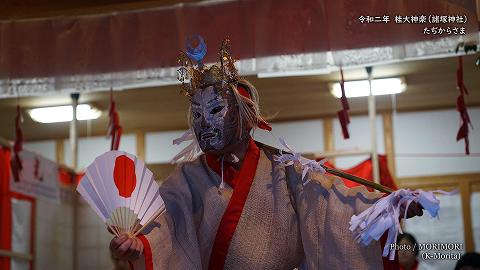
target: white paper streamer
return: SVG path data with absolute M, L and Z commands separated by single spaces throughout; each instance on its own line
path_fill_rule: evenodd
M 403 232 L 400 225 L 400 212 L 403 205 L 405 209 L 403 218 L 406 218 L 408 209 L 411 203 L 415 202 L 420 204 L 432 218 L 438 218 L 438 212 L 440 207 L 439 200 L 435 197 L 434 193 L 449 195 L 457 193 L 457 191 L 447 192 L 439 190 L 435 191 L 431 191 L 400 189 L 382 198 L 369 208 L 358 215 L 352 216 L 350 223 L 350 229 L 354 234 L 357 241 L 365 245 L 369 245 L 372 240 L 379 240 L 382 235 L 388 230 L 388 235 L 386 243 L 383 250 L 383 256 L 388 257 L 392 261 L 395 257 L 395 251 L 390 248 L 391 244 L 396 243 L 398 234 Z
M 415 202 L 421 205 L 432 218 L 438 218 L 438 212 L 440 207 L 439 202 L 434 193 L 449 195 L 453 195 L 458 191 L 446 192 L 441 190 L 431 191 L 400 189 L 395 191 L 387 196 L 380 199 L 372 206 L 358 215 L 352 216 L 350 223 L 350 229 L 354 234 L 357 241 L 365 245 L 369 245 L 372 240 L 378 241 L 383 234 L 388 230 L 388 235 L 386 243 L 383 250 L 383 256 L 388 257 L 392 261 L 395 257 L 395 252 L 391 252 L 390 246 L 397 241 L 398 233 L 403 233 L 400 224 L 400 212 L 403 206 L 405 210 L 403 218 L 407 218 L 408 209 L 411 203 Z M 273 158 L 284 166 L 290 166 L 295 164 L 299 164 L 303 167 L 302 176 L 303 181 L 306 175 L 309 171 L 319 172 L 325 175 L 325 170 L 321 165 L 325 164 L 326 158 L 318 162 L 312 160 L 306 159 L 296 152 L 287 144 L 283 138 L 278 138 L 280 144 L 287 149 L 289 153 L 282 152 Z M 306 180 L 302 185 L 306 185 L 310 180 Z
M 285 141 L 281 136 L 278 140 L 279 140 L 280 144 L 286 148 L 290 152 L 285 154 L 281 151 L 280 155 L 274 156 L 274 160 L 280 163 L 284 166 L 290 166 L 296 164 L 301 165 L 302 169 L 302 178 L 304 186 L 310 182 L 310 178 L 305 181 L 305 178 L 308 172 L 315 172 L 325 174 L 325 169 L 321 166 L 328 160 L 324 159 L 320 161 L 311 160 L 303 157 L 299 153 L 294 151 Z
M 188 145 L 172 158 L 171 163 L 178 163 L 192 161 L 199 155 L 203 152 L 202 151 L 196 139 L 196 137 L 192 129 L 188 129 L 182 136 L 178 138 L 173 140 L 173 144 L 175 145 L 179 145 L 184 142 L 186 141 L 190 141 L 192 142 Z

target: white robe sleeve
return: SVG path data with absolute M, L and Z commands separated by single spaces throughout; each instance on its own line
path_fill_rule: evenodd
M 183 166 L 178 166 L 172 174 L 168 177 L 160 188 L 160 193 L 166 204 L 166 212 L 160 216 L 148 227 L 144 230 L 144 235 L 140 237 L 144 245 L 144 251 L 140 259 L 132 262 L 135 270 L 142 269 L 196 269 L 200 263 L 200 258 L 198 250 L 198 245 L 192 219 L 192 200 L 190 190 L 183 174 Z M 190 247 L 185 250 L 185 246 Z
M 305 255 L 304 268 L 309 269 L 383 269 L 381 253 L 381 248 L 378 242 L 372 242 L 369 246 L 365 246 L 355 241 L 353 234 L 349 229 L 349 221 L 354 214 L 358 214 L 367 208 L 383 195 L 379 193 L 368 192 L 364 187 L 347 188 L 340 179 L 326 176 L 315 172 L 310 172 L 302 177 L 303 168 L 292 165 L 285 168 L 289 187 L 298 218 L 303 246 Z

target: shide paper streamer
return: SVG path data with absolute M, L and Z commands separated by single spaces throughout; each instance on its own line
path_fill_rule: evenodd
M 434 194 L 452 195 L 457 193 L 457 191 L 447 192 L 439 190 L 431 191 L 399 189 L 380 199 L 369 208 L 358 215 L 352 216 L 350 222 L 350 229 L 353 233 L 356 240 L 366 246 L 373 240 L 378 241 L 383 234 L 388 230 L 388 237 L 382 255 L 392 260 L 395 258 L 395 252 L 390 250 L 390 245 L 397 242 L 397 237 L 399 233 L 403 233 L 400 224 L 400 210 L 404 209 L 403 219 L 407 217 L 408 209 L 412 202 L 420 204 L 432 218 L 439 218 L 438 214 L 440 207 L 440 203 Z M 280 144 L 288 150 L 288 152 L 281 151 L 280 155 L 275 157 L 275 161 L 279 162 L 285 167 L 297 164 L 301 165 L 303 185 L 306 186 L 311 180 L 305 178 L 309 172 L 314 172 L 322 174 L 327 173 L 324 167 L 325 159 L 318 162 L 304 158 L 297 152 L 293 151 L 283 138 L 279 139 Z

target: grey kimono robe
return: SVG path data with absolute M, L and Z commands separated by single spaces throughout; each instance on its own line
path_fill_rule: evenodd
M 352 215 L 360 213 L 382 196 L 382 194 L 369 192 L 363 187 L 348 188 L 338 179 L 314 173 L 307 174 L 311 181 L 303 185 L 301 169 L 293 166 L 284 167 L 273 159 L 276 150 L 259 143 L 260 155 L 253 182 L 227 253 L 224 269 L 382 269 L 381 249 L 377 241 L 366 247 L 356 242 L 349 228 L 349 222 Z M 218 188 L 221 178 L 208 166 L 204 154 L 194 161 L 179 165 L 160 187 L 160 192 L 166 204 L 167 211 L 152 224 L 141 238 L 145 245 L 144 256 L 133 262 L 134 269 L 208 269 L 211 251 L 218 227 L 233 191 L 228 184 L 220 193 Z

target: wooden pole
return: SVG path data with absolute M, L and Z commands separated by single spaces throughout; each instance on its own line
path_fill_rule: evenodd
M 371 150 L 371 155 L 373 174 L 373 178 L 374 182 L 378 184 L 380 183 L 379 168 L 377 148 L 376 119 L 376 114 L 375 97 L 372 90 L 372 82 L 373 78 L 372 73 L 372 67 L 366 67 L 366 72 L 367 70 L 370 92 L 368 98 L 368 113 L 370 122 Z
M 326 170 L 327 173 L 347 179 L 363 185 L 385 193 L 390 193 L 394 192 L 394 190 L 378 183 L 375 183 L 371 181 L 352 175 L 337 169 L 331 168 L 324 165 L 320 165 Z M 258 142 L 255 143 L 263 148 L 268 149 L 274 153 L 290 154 L 292 154 L 287 151 L 282 151 L 271 146 Z
M 73 115 L 72 120 L 70 124 L 70 143 L 71 147 L 72 163 L 71 165 L 74 170 L 77 170 L 78 162 L 77 157 L 78 159 L 78 132 L 77 127 L 78 123 L 76 113 L 77 113 L 77 109 L 79 97 L 79 93 L 72 93 L 71 96 Z
M 316 158 L 329 158 L 329 162 L 333 164 L 334 165 L 331 161 L 333 158 L 334 157 L 355 156 L 362 155 L 368 155 L 372 152 L 369 150 L 353 150 L 351 151 L 343 151 L 323 152 L 317 152 L 313 153 L 313 156 Z
M 385 151 L 387 159 L 388 168 L 391 174 L 395 181 L 396 175 L 395 157 L 394 140 L 394 136 L 393 125 L 392 114 L 390 113 L 384 113 L 382 118 L 383 118 L 384 140 Z
M 374 189 L 382 192 L 390 194 L 390 193 L 394 192 L 394 190 L 390 188 L 374 182 L 352 175 L 337 169 L 335 169 L 322 165 L 322 166 L 326 171 L 326 172 L 339 177 L 344 178 L 349 180 L 360 184 Z
M 71 165 L 74 171 L 76 171 L 78 166 L 78 134 L 77 125 L 78 123 L 76 115 L 79 97 L 78 93 L 71 94 L 72 108 L 73 113 L 72 118 L 70 125 L 70 141 L 71 147 L 72 163 Z M 78 202 L 79 204 L 77 192 L 74 192 L 73 199 L 73 237 L 72 241 L 73 251 L 72 255 L 73 259 L 73 269 L 75 270 L 79 268 L 77 266 L 78 262 L 78 258 L 76 250 L 77 250 L 78 228 L 78 224 L 77 226 L 78 220 L 77 216 L 78 214 Z
M 57 163 L 63 165 L 65 165 L 64 146 L 64 142 L 63 139 L 58 139 L 55 141 L 56 159 Z
M 461 180 L 460 183 L 460 191 L 462 206 L 464 231 L 465 249 L 466 252 L 471 252 L 475 251 L 475 246 L 473 238 L 472 220 L 471 215 L 472 214 L 471 207 L 471 185 L 469 181 Z
M 0 257 L 3 257 L 16 258 L 29 261 L 33 261 L 33 256 L 30 254 L 29 254 L 18 252 L 8 250 L 4 250 L 0 249 Z M 33 244 L 32 242 L 31 244 Z
M 136 132 L 136 151 L 137 155 L 141 160 L 145 161 L 145 133 L 139 130 L 139 131 Z

